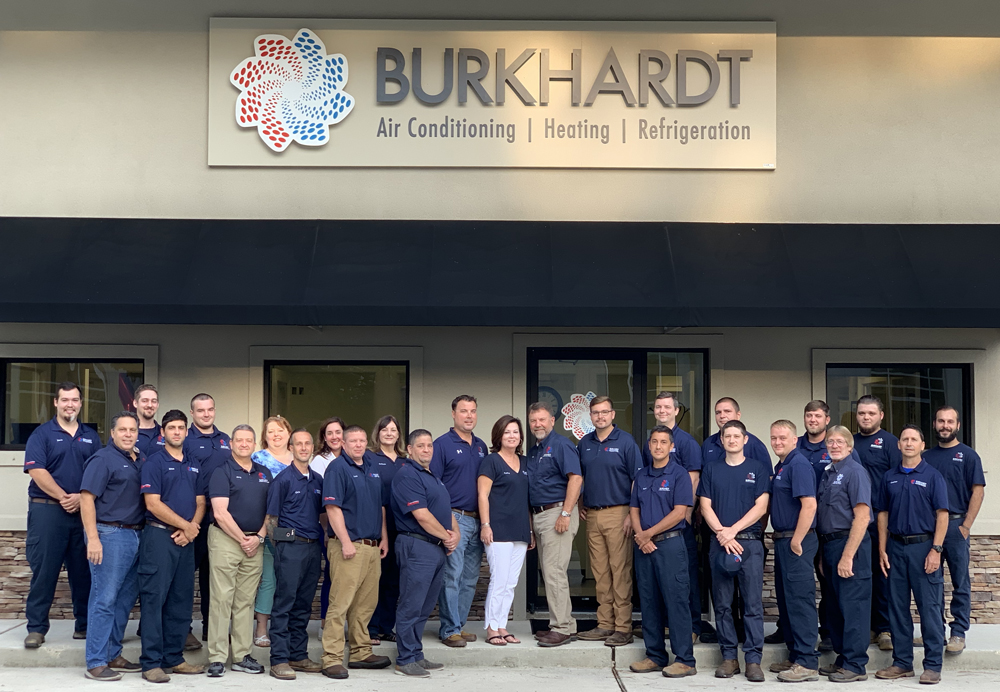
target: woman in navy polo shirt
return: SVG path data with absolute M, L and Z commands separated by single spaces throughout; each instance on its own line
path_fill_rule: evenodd
M 377 467 L 383 488 L 383 503 L 386 508 L 385 518 L 390 550 L 382 561 L 379 585 L 378 603 L 369 623 L 369 631 L 373 644 L 378 644 L 382 640 L 397 641 L 394 633 L 397 603 L 399 596 L 399 569 L 393 547 L 397 534 L 397 529 L 390 506 L 392 481 L 406 457 L 398 420 L 392 414 L 381 417 L 372 432 L 369 447 L 373 464 Z
M 528 549 L 534 547 L 528 496 L 528 480 L 525 461 L 522 450 L 523 430 L 520 419 L 508 415 L 500 418 L 492 428 L 491 452 L 480 465 L 478 480 L 478 501 L 481 524 L 481 537 L 490 567 L 490 578 L 485 607 L 485 628 L 487 632 L 487 643 L 498 646 L 521 643 L 506 627 L 515 587 Z
M 332 461 L 341 455 L 343 446 L 343 434 L 347 424 L 341 417 L 333 416 L 322 422 L 318 432 L 316 444 L 319 452 L 310 463 L 310 468 L 323 477 L 327 468 Z M 321 616 L 319 634 L 319 639 L 322 640 L 322 633 L 329 604 L 329 597 L 331 586 L 329 567 L 324 549 L 323 562 L 323 579 L 320 596 L 321 607 L 320 612 Z

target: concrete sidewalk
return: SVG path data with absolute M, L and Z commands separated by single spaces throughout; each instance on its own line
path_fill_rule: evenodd
M 576 642 L 553 649 L 538 648 L 530 632 L 530 624 L 526 621 L 510 622 L 509 630 L 522 640 L 521 644 L 499 647 L 486 644 L 476 623 L 469 623 L 468 629 L 480 635 L 480 639 L 464 648 L 455 649 L 444 646 L 437 637 L 438 622 L 430 622 L 423 639 L 427 659 L 441 662 L 452 668 L 610 668 L 613 653 L 618 670 L 627 672 L 628 665 L 645 657 L 641 638 L 631 645 L 613 650 L 598 642 Z M 84 664 L 84 642 L 72 640 L 73 623 L 69 620 L 54 621 L 42 647 L 36 650 L 23 649 L 23 640 L 26 635 L 25 621 L 0 621 L 0 665 L 7 667 L 69 667 L 82 668 Z M 1000 625 L 974 625 L 969 633 L 967 650 L 961 656 L 945 656 L 945 672 L 967 670 L 1000 671 Z M 718 645 L 699 644 L 694 648 L 699 672 L 710 674 L 722 660 Z M 137 621 L 131 621 L 127 627 L 124 647 L 126 659 L 138 661 L 140 644 L 136 633 Z M 873 645 L 869 650 L 869 672 L 891 664 L 891 652 L 883 652 Z M 787 654 L 783 645 L 765 645 L 762 665 L 766 669 L 773 662 L 783 661 Z M 321 654 L 317 620 L 310 623 L 310 657 L 318 661 Z M 207 663 L 207 648 L 185 654 L 190 662 Z M 392 642 L 375 647 L 375 652 L 395 659 L 396 647 Z M 265 665 L 269 663 L 267 649 L 255 648 L 252 655 Z M 916 669 L 920 669 L 922 648 L 915 649 Z M 834 654 L 822 655 L 821 663 L 832 662 Z M 201 632 L 200 622 L 195 621 L 194 632 Z M 774 624 L 766 624 L 766 633 L 774 630 Z

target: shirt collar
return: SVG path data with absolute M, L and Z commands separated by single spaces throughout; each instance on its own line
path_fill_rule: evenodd
M 448 433 L 451 437 L 453 441 L 462 444 L 469 444 L 455 431 L 454 427 L 450 428 Z M 478 440 L 474 433 L 472 433 L 472 444 L 469 446 L 474 446 Z
M 927 463 L 922 457 L 917 466 L 908 472 L 903 470 L 903 465 L 901 461 L 896 468 L 897 473 L 918 474 L 922 474 L 926 472 Z
M 429 469 L 425 469 L 419 462 L 414 459 L 404 458 L 403 460 L 404 464 L 407 464 L 413 467 L 416 471 L 425 473 L 429 474 L 433 476 L 433 473 Z
M 213 431 L 210 433 L 203 433 L 192 423 L 189 429 L 189 436 L 198 437 L 214 438 L 220 435 L 219 429 L 213 424 Z
M 671 462 L 667 461 L 669 462 L 661 468 L 657 468 L 652 464 L 644 467 L 648 475 L 653 476 L 658 476 L 665 475 L 671 467 Z

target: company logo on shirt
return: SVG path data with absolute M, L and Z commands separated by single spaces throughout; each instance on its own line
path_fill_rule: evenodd
M 92 439 L 88 438 L 84 438 L 80 437 L 81 438 L 77 438 L 77 441 L 83 442 L 89 444 L 93 444 L 93 443 Z
M 870 446 L 871 449 L 883 449 L 883 438 L 880 437 L 875 440 Z
M 420 501 L 418 500 L 413 500 L 415 501 L 411 501 L 406 504 L 407 507 L 415 505 L 420 503 Z
M 456 455 L 460 455 L 464 452 L 460 449 L 456 449 Z
M 268 481 L 266 477 L 262 472 L 258 472 L 258 482 L 260 482 L 267 483 Z
M 927 487 L 927 483 L 919 480 L 911 479 L 911 484 L 922 487 Z
M 841 473 L 840 473 L 832 483 L 832 485 L 842 485 L 842 480 L 845 474 Z
M 29 466 L 37 464 L 36 463 L 36 461 L 27 461 L 26 463 L 25 461 L 25 466 Z
M 604 450 L 606 452 L 615 453 L 619 453 L 620 449 L 619 448 L 609 447 L 605 447 Z
M 670 490 L 669 480 L 664 478 L 661 482 L 659 489 L 660 492 L 669 492 Z
M 964 460 L 964 453 L 962 452 L 956 452 L 955 456 L 953 457 L 953 461 L 959 462 L 963 462 Z
M 143 484 L 140 489 L 142 490 L 143 489 L 151 488 L 151 484 Z
M 756 476 L 754 472 L 748 472 L 746 477 L 745 479 L 745 483 L 755 483 L 756 481 Z
M 329 497 L 323 497 L 324 501 L 336 501 L 336 498 L 332 496 L 327 496 Z
M 824 451 L 820 457 L 820 461 L 826 461 L 830 459 L 828 453 Z

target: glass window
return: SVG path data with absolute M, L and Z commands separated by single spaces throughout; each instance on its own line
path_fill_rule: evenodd
M 957 408 L 963 422 L 971 421 L 971 366 L 960 364 L 934 365 L 929 364 L 867 365 L 829 364 L 827 368 L 827 402 L 831 408 L 831 422 L 842 424 L 857 433 L 856 402 L 862 395 L 875 395 L 883 402 L 885 415 L 882 427 L 898 436 L 905 425 L 913 423 L 921 426 L 930 447 L 934 444 L 933 416 L 938 407 L 948 405 Z M 960 430 L 959 439 L 968 444 L 971 439 L 971 426 L 966 423 Z
M 3 424 L 1 445 L 24 446 L 32 431 L 55 415 L 54 400 L 55 388 L 60 382 L 69 381 L 78 384 L 82 395 L 82 408 L 78 420 L 98 430 L 102 440 L 107 440 L 111 417 L 123 410 L 132 410 L 133 394 L 136 387 L 143 383 L 144 370 L 143 361 L 89 362 L 47 360 L 43 361 L 4 361 L 5 391 L 3 402 Z
M 705 354 L 701 352 L 649 352 L 647 356 L 646 393 L 646 415 L 645 428 L 648 432 L 656 423 L 653 413 L 653 407 L 657 394 L 664 391 L 676 394 L 681 408 L 676 420 L 678 427 L 690 434 L 700 443 L 705 439 L 706 413 Z
M 311 362 L 277 363 L 265 363 L 265 377 L 267 384 L 267 416 L 281 415 L 289 420 L 293 427 L 304 427 L 315 433 L 323 419 L 338 415 L 349 424 L 358 424 L 371 431 L 380 417 L 391 414 L 399 419 L 404 437 L 408 430 L 408 364 L 399 362 L 360 363 L 356 362 Z
M 589 402 L 596 396 L 605 395 L 611 397 L 615 407 L 615 425 L 631 434 L 633 430 L 633 360 L 629 359 L 542 359 L 538 361 L 538 399 L 551 404 L 557 415 L 556 431 L 570 438 L 575 445 L 586 434 L 594 430 L 589 413 Z

